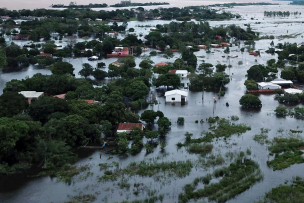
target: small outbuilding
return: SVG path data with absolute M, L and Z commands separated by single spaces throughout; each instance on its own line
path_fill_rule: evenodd
M 287 80 L 278 78 L 279 79 L 276 79 L 272 81 L 271 82 L 271 83 L 279 85 L 284 88 L 294 87 L 293 86 L 293 82 L 291 80 Z
M 137 127 L 141 129 L 142 130 L 144 129 L 144 125 L 141 123 L 119 123 L 117 131 L 117 133 L 124 133 L 122 132 L 130 133 L 131 130 L 135 127 Z
M 259 82 L 258 84 L 257 82 L 258 88 L 259 90 L 264 89 L 281 89 L 281 86 L 276 84 L 274 84 L 270 82 Z
M 284 89 L 284 92 L 288 94 L 300 94 L 304 91 L 302 90 L 301 90 L 293 88 L 287 88 L 289 89 Z
M 177 89 L 173 90 L 165 92 L 166 102 L 171 102 L 173 103 L 178 102 L 185 103 L 187 101 L 188 91 L 181 90 Z

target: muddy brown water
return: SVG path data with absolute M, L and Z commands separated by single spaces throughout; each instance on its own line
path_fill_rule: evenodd
M 106 150 L 93 150 L 85 149 L 79 150 L 78 155 L 80 159 L 76 164 L 80 165 L 89 164 L 94 175 L 83 180 L 80 175 L 75 177 L 71 184 L 62 183 L 53 177 L 44 177 L 34 178 L 29 176 L 37 173 L 38 169 L 32 169 L 25 173 L 1 177 L 0 182 L 0 202 L 11 203 L 20 203 L 61 202 L 69 200 L 69 195 L 88 194 L 98 193 L 96 202 L 119 202 L 126 200 L 142 199 L 148 196 L 147 190 L 156 190 L 157 195 L 164 194 L 164 202 L 177 202 L 179 193 L 183 191 L 182 187 L 186 184 L 192 182 L 195 177 L 202 176 L 213 171 L 216 167 L 205 168 L 194 167 L 189 175 L 184 178 L 162 178 L 158 180 L 151 178 L 134 176 L 127 179 L 131 186 L 130 190 L 120 189 L 117 185 L 118 181 L 110 182 L 98 182 L 97 177 L 103 174 L 100 170 L 98 164 L 105 163 L 118 162 L 121 167 L 126 167 L 131 161 L 154 160 L 158 157 L 158 161 L 188 160 L 197 161 L 198 155 L 190 154 L 183 148 L 177 150 L 176 143 L 185 141 L 184 134 L 188 132 L 193 133 L 195 138 L 201 136 L 201 132 L 209 129 L 209 123 L 195 123 L 195 120 L 205 119 L 211 116 L 218 116 L 224 119 L 236 114 L 240 119 L 234 123 L 245 123 L 251 126 L 251 130 L 239 136 L 233 135 L 228 141 L 228 145 L 222 140 L 214 141 L 214 147 L 213 151 L 214 155 L 221 154 L 224 158 L 226 152 L 234 152 L 245 151 L 248 147 L 252 152 L 251 158 L 259 163 L 264 179 L 254 185 L 249 189 L 228 202 L 239 203 L 252 202 L 272 188 L 277 186 L 297 175 L 303 177 L 303 164 L 293 165 L 285 170 L 274 171 L 266 165 L 269 152 L 265 146 L 257 143 L 252 139 L 254 135 L 259 133 L 261 127 L 270 129 L 268 135 L 270 139 L 281 134 L 276 130 L 283 128 L 285 135 L 290 129 L 297 130 L 303 130 L 303 121 L 288 117 L 284 118 L 277 117 L 274 113 L 274 109 L 279 105 L 272 94 L 259 95 L 263 105 L 261 109 L 251 110 L 241 108 L 238 101 L 245 92 L 244 84 L 246 72 L 253 64 L 266 64 L 267 60 L 278 57 L 264 53 L 272 40 L 261 40 L 256 42 L 256 49 L 261 49 L 261 57 L 250 56 L 247 52 L 241 53 L 238 47 L 232 46 L 230 55 L 238 55 L 238 58 L 229 59 L 221 57 L 224 49 L 212 49 L 212 53 L 206 54 L 204 50 L 194 53 L 198 56 L 204 56 L 204 58 L 198 58 L 198 63 L 204 61 L 214 64 L 220 63 L 231 64 L 232 68 L 225 70 L 230 75 L 232 80 L 227 86 L 226 95 L 217 100 L 216 104 L 213 103 L 213 97 L 217 97 L 217 92 L 204 92 L 204 99 L 202 100 L 202 92 L 189 92 L 187 105 L 165 103 L 164 97 L 156 97 L 161 104 L 150 106 L 146 109 L 161 110 L 172 122 L 172 127 L 166 138 L 167 145 L 163 153 L 158 146 L 153 153 L 147 154 L 144 149 L 137 156 L 119 156 L 106 154 Z M 244 27 L 244 24 L 251 22 L 252 28 L 259 31 L 263 34 L 272 34 L 277 37 L 289 30 L 289 34 L 296 34 L 300 32 L 303 20 L 301 16 L 286 18 L 263 18 L 263 10 L 299 11 L 304 13 L 302 8 L 283 5 L 285 6 L 260 6 L 236 7 L 229 10 L 233 12 L 240 12 L 244 17 L 243 21 L 236 20 L 216 22 L 210 22 L 211 26 L 226 25 L 234 23 Z M 1 93 L 6 83 L 12 79 L 22 79 L 37 73 L 50 74 L 50 71 L 32 66 L 17 72 L 3 73 L 0 78 L 0 87 Z M 86 58 L 79 59 L 65 59 L 74 65 L 76 77 L 82 63 L 88 62 Z M 296 38 L 288 39 L 275 39 L 273 43 L 295 42 L 299 43 L 304 40 L 299 34 Z M 138 196 L 133 195 L 133 183 L 143 183 L 144 186 Z M 180 55 L 176 53 L 173 59 L 165 59 L 160 56 L 150 58 L 156 63 L 163 61 L 173 61 Z M 176 124 L 177 117 L 185 117 L 185 123 L 182 127 Z M 155 25 L 164 21 L 151 21 L 137 24 Z M 117 59 L 102 59 L 107 65 Z M 138 32 L 148 32 L 147 28 L 138 28 Z M 129 27 L 136 27 L 137 22 L 130 22 Z M 137 65 L 142 59 L 136 58 Z M 225 102 L 229 102 L 230 106 L 226 107 Z M 238 65 L 239 61 L 243 61 L 243 65 Z M 94 66 L 98 62 L 89 62 Z M 158 129 L 155 124 L 152 129 Z M 224 165 L 230 164 L 227 160 Z M 251 20 L 252 16 L 257 20 Z M 255 22 L 263 22 L 256 25 Z M 304 106 L 300 104 L 296 106 Z

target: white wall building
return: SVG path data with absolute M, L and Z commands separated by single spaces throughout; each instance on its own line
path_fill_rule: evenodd
M 290 94 L 300 94 L 304 91 L 302 90 L 291 88 L 287 88 L 289 89 L 284 89 L 284 92 Z
M 257 83 L 258 87 L 258 89 L 281 89 L 281 86 L 276 84 L 274 84 L 271 82 L 259 82 L 261 83 Z
M 175 89 L 177 90 L 173 90 L 165 92 L 166 102 L 173 102 L 171 103 L 178 102 L 185 103 L 187 100 L 188 92 L 183 90 L 181 90 Z

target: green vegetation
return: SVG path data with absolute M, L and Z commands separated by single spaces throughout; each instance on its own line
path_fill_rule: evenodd
M 184 117 L 178 117 L 177 122 L 178 125 L 183 125 L 184 123 L 184 119 L 185 121 Z
M 253 65 L 255 66 L 251 66 L 249 70 L 247 70 L 247 77 L 249 81 L 247 82 L 247 86 L 245 81 L 246 88 L 248 85 L 248 87 L 253 88 L 253 81 L 257 82 L 261 82 L 265 80 L 263 79 L 266 79 L 266 81 L 270 81 L 276 78 L 276 74 L 278 71 L 276 66 L 270 65 L 272 66 L 266 65 L 268 66 L 260 65 Z
M 247 90 L 257 90 L 258 88 L 256 82 L 253 80 L 246 80 L 244 84 L 245 85 Z
M 213 177 L 218 178 L 223 177 L 218 181 L 220 182 L 209 184 L 212 175 L 208 174 L 203 177 L 196 178 L 192 183 L 184 186 L 184 193 L 179 193 L 179 202 L 189 202 L 190 199 L 208 198 L 208 201 L 225 202 L 248 189 L 257 182 L 261 180 L 263 177 L 258 164 L 250 159 L 245 158 L 243 164 L 241 158 L 238 158 L 236 162 L 230 164 L 230 166 L 217 169 L 213 172 Z M 196 188 L 200 182 L 204 182 L 204 189 L 196 189 Z
M 270 155 L 275 154 L 275 156 L 273 160 L 269 161 L 266 162 L 268 166 L 273 168 L 273 170 L 280 170 L 288 167 L 294 164 L 299 164 L 304 162 L 304 158 L 302 156 L 303 152 L 301 150 L 304 146 L 304 141 L 301 139 L 290 137 L 292 138 L 275 138 L 272 140 L 272 144 L 268 148 L 270 152 Z
M 239 117 L 234 115 L 232 117 L 231 115 L 231 120 L 235 121 L 239 120 Z
M 303 202 L 304 200 L 303 192 L 304 182 L 302 178 L 297 176 L 291 181 L 291 184 L 286 185 L 279 185 L 278 187 L 272 188 L 272 190 L 266 193 L 265 196 L 254 202 L 255 203 L 265 203 L 274 202 L 278 203 L 293 202 Z
M 205 151 L 207 152 L 212 150 L 212 145 L 206 144 L 201 145 L 197 143 L 208 142 L 212 142 L 214 138 L 219 138 L 223 137 L 224 139 L 225 140 L 231 136 L 231 135 L 244 133 L 248 130 L 252 129 L 248 126 L 244 124 L 236 124 L 232 123 L 228 120 L 223 118 L 221 119 L 217 117 L 218 118 L 211 118 L 211 116 L 208 120 L 209 123 L 215 123 L 217 124 L 209 128 L 212 132 L 207 132 L 204 137 L 196 138 L 192 138 L 193 134 L 192 134 L 188 132 L 185 133 L 185 142 L 183 143 L 177 143 L 178 148 L 189 145 L 189 152 L 191 148 L 196 154 L 200 151 Z
M 41 172 L 37 175 L 35 176 L 47 176 L 45 175 L 53 176 L 57 177 L 60 181 L 65 182 L 71 184 L 73 176 L 77 175 L 85 171 L 89 170 L 90 166 L 88 164 L 86 165 L 79 166 L 71 165 L 66 165 L 60 168 L 58 168 L 54 170 L 49 170 Z
M 224 137 L 224 139 L 228 138 L 232 135 L 236 134 L 241 135 L 239 134 L 244 133 L 248 130 L 250 130 L 252 129 L 248 126 L 244 124 L 238 124 L 230 123 L 230 121 L 226 119 L 222 118 L 217 121 L 217 125 L 210 128 L 210 130 L 213 132 L 207 132 L 204 137 L 195 139 L 191 139 L 191 143 L 211 142 L 214 138 L 219 138 Z
M 81 194 L 74 196 L 69 197 L 70 199 L 70 200 L 63 203 L 90 203 L 96 201 L 97 198 L 95 197 L 100 193 L 96 192 L 98 193 L 90 194 Z
M 239 101 L 240 105 L 242 105 L 242 106 L 247 108 L 251 108 L 256 107 L 254 108 L 259 108 L 263 105 L 262 104 L 260 100 L 257 96 L 250 94 L 247 94 L 243 95 Z
M 281 116 L 286 116 L 288 114 L 287 107 L 283 106 L 284 105 L 280 105 L 277 107 L 276 108 L 274 111 L 275 111 L 276 115 Z
M 152 177 L 156 175 L 160 175 L 162 172 L 164 176 L 169 177 L 179 177 L 181 178 L 186 176 L 190 173 L 191 169 L 192 171 L 193 163 L 189 160 L 185 161 L 181 161 L 163 162 L 159 163 L 155 161 L 151 162 L 147 161 L 136 162 L 132 162 L 125 168 L 119 169 L 117 168 L 112 171 L 110 170 L 106 170 L 103 175 L 104 176 L 98 177 L 99 182 L 100 181 L 105 181 L 116 180 L 121 177 L 122 177 L 126 174 L 130 175 L 128 176 L 133 176 L 137 175 L 147 177 Z
M 293 117 L 299 119 L 303 119 L 304 117 L 304 108 L 302 107 L 300 107 L 288 108 L 282 105 L 280 105 L 273 111 L 277 114 L 275 115 L 282 116 L 288 116 Z
M 213 148 L 213 145 L 211 144 L 201 144 L 195 143 L 190 145 L 189 144 L 188 151 L 191 153 L 195 153 L 203 155 L 207 155 L 206 154 L 211 152 Z
M 150 162 L 142 161 L 138 163 L 134 162 L 131 162 L 126 168 L 121 170 L 122 173 L 131 175 L 148 176 L 150 177 L 157 174 L 158 173 L 163 172 L 161 173 L 166 173 L 166 176 L 170 177 L 171 176 L 183 177 L 187 176 L 190 172 L 193 166 L 192 162 L 189 160 L 185 161 L 181 161 L 163 162 L 159 163 L 155 162 Z

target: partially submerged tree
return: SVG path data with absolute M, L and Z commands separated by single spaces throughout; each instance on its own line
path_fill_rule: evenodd
M 86 63 L 85 64 L 84 62 L 83 67 L 79 72 L 79 76 L 80 75 L 86 78 L 92 74 L 93 72 L 93 68 L 90 64 Z
M 243 95 L 239 101 L 240 105 L 243 105 L 241 106 L 249 108 L 256 107 L 261 107 L 262 105 L 261 101 L 260 100 L 257 96 L 250 94 L 245 94 L 247 95 Z

